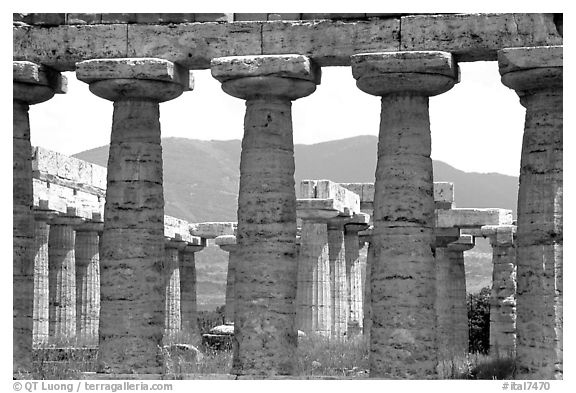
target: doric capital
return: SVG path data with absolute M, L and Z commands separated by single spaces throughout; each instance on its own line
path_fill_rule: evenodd
M 235 251 L 237 247 L 236 236 L 234 235 L 222 235 L 215 238 L 215 244 L 217 245 L 223 250 L 227 252 L 231 252 Z
M 508 48 L 498 51 L 498 61 L 501 78 L 502 83 L 508 87 L 513 89 L 521 96 L 531 93 L 538 90 L 562 87 L 563 83 L 563 46 L 545 46 L 539 47 Z
M 165 249 L 171 249 L 179 251 L 183 251 L 187 245 L 187 242 L 184 241 L 180 239 L 175 238 L 171 238 L 165 237 L 165 241 L 164 243 Z
M 453 85 L 459 81 L 459 69 L 450 53 L 438 51 L 408 51 L 404 52 L 388 52 L 359 54 L 351 56 L 351 64 L 353 76 L 359 89 L 369 94 L 377 96 L 406 93 L 425 96 L 433 96 L 448 91 Z
M 516 225 L 486 225 L 481 228 L 481 232 L 484 237 L 488 237 L 492 246 L 513 246 L 515 242 L 517 228 Z
M 222 83 L 222 89 L 227 93 L 235 97 L 245 99 L 255 99 L 261 97 L 278 97 L 293 100 L 307 96 L 316 90 L 316 85 L 320 83 L 321 71 L 308 57 L 295 54 L 280 55 L 234 56 L 215 58 L 211 61 L 211 75 Z
M 190 71 L 177 64 L 164 59 L 148 58 L 119 58 L 117 59 L 99 59 L 82 61 L 76 64 L 76 75 L 78 79 L 89 84 L 92 92 L 99 97 L 113 101 L 117 101 L 125 99 L 148 99 L 160 102 L 171 100 L 181 95 L 185 91 L 193 90 L 194 80 Z
M 67 79 L 58 72 L 47 67 L 26 61 L 13 61 L 13 99 L 29 105 L 40 103 L 52 98 L 54 94 L 60 94 L 67 92 Z
M 460 229 L 456 227 L 443 228 L 439 227 L 434 227 L 435 243 L 435 247 L 440 248 L 446 248 L 450 244 L 456 241 L 460 238 Z
M 473 236 L 469 235 L 461 235 L 457 240 L 453 242 L 448 245 L 448 250 L 451 251 L 462 252 L 467 251 L 471 249 L 475 246 L 475 240 Z

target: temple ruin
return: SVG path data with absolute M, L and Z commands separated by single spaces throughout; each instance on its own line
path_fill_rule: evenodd
M 33 347 L 77 342 L 86 347 L 98 347 L 98 378 L 160 378 L 164 370 L 158 347 L 177 343 L 182 330 L 198 340 L 194 256 L 211 238 L 230 255 L 225 322 L 234 323 L 232 374 L 239 378 L 294 378 L 298 330 L 340 340 L 357 333 L 370 336 L 370 378 L 436 379 L 441 361 L 466 351 L 465 286 L 463 252 L 473 247 L 475 236 L 489 237 L 494 251 L 490 351 L 515 356 L 517 379 L 563 379 L 562 249 L 563 50 L 561 14 L 13 14 L 13 373 L 29 368 Z M 460 79 L 458 62 L 497 60 L 503 84 L 517 92 L 526 111 L 516 223 L 505 209 L 461 209 L 454 206 L 454 188 L 448 183 L 433 183 L 428 97 L 447 93 Z M 210 69 L 225 93 L 246 102 L 236 223 L 192 223 L 164 215 L 163 167 L 159 116 L 161 103 L 193 92 L 193 70 Z M 313 94 L 321 79 L 321 67 L 348 65 L 359 89 L 382 100 L 375 183 L 336 183 L 322 179 L 307 180 L 295 188 L 291 102 Z M 67 91 L 65 71 L 74 71 L 95 95 L 112 102 L 114 109 L 107 169 L 30 145 L 29 108 Z

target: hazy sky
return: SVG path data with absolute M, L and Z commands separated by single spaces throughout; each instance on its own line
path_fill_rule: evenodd
M 466 171 L 495 172 L 512 175 L 518 175 L 524 112 L 515 93 L 501 84 L 496 62 L 461 63 L 461 83 L 446 93 L 431 99 L 430 105 L 432 136 L 432 157 Z M 349 67 L 324 67 L 321 82 L 314 94 L 293 102 L 294 143 L 310 144 L 360 135 L 378 135 L 380 99 L 361 92 L 356 86 Z M 109 143 L 112 115 L 112 103 L 90 93 L 86 84 L 77 80 L 73 73 L 66 73 L 69 81 L 69 92 L 32 107 L 30 113 L 33 145 L 37 145 L 69 155 Z M 208 140 L 241 139 L 243 133 L 244 101 L 227 95 L 221 90 L 220 83 L 212 78 L 208 70 L 195 71 L 195 89 L 171 101 L 161 104 L 161 124 L 163 137 L 181 137 Z

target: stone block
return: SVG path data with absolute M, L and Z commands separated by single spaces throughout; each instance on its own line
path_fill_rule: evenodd
M 268 14 L 266 13 L 235 13 L 234 16 L 234 21 L 264 21 L 268 20 Z
M 501 75 L 511 72 L 534 68 L 563 67 L 563 46 L 547 46 L 545 47 L 511 48 L 504 49 L 498 52 L 498 58 L 499 70 Z
M 317 20 L 330 19 L 330 15 L 332 14 L 326 13 L 302 13 L 301 15 L 301 19 L 304 20 Z
M 350 66 L 350 56 L 356 53 L 362 53 L 398 50 L 400 26 L 398 19 L 388 19 L 386 20 L 364 21 L 333 21 L 329 20 L 313 21 L 301 21 L 264 24 L 262 30 L 262 53 L 269 54 L 297 53 L 309 57 L 321 66 Z
M 481 227 L 485 225 L 495 225 L 512 224 L 512 211 L 507 209 L 491 208 L 478 209 L 472 208 L 456 208 L 458 209 L 444 210 L 435 210 L 436 222 L 436 226 L 443 228 L 456 227 L 460 228 Z
M 318 180 L 316 184 L 316 198 L 325 199 L 333 199 L 341 204 L 344 208 L 349 210 L 350 214 L 360 213 L 360 199 L 359 195 L 341 186 L 334 182 L 327 180 Z
M 402 33 L 401 31 L 401 51 L 436 50 L 451 52 L 459 61 L 496 60 L 498 49 L 513 47 L 527 47 L 551 45 L 562 45 L 562 37 L 557 30 L 552 14 L 504 13 L 502 14 L 455 14 L 406 16 L 401 18 Z
M 190 225 L 187 221 L 170 216 L 164 215 L 164 237 L 185 242 L 191 245 L 205 245 L 205 244 L 200 237 L 192 235 L 189 229 Z
M 50 68 L 27 61 L 13 61 L 13 81 L 16 82 L 47 86 L 51 88 L 55 93 L 59 94 L 66 93 L 67 89 L 67 78 L 60 73 L 50 69 Z
M 70 25 L 85 24 L 97 24 L 102 23 L 102 14 L 94 13 L 66 13 L 66 24 Z
M 117 56 L 120 57 L 157 57 L 178 63 L 190 69 L 209 68 L 211 58 L 242 54 L 261 54 L 261 24 L 252 22 L 237 22 L 235 23 L 209 23 L 203 24 L 197 23 L 168 26 L 138 25 L 128 25 L 128 49 L 127 56 Z
M 155 24 L 178 23 L 190 23 L 195 22 L 195 14 L 191 13 L 137 13 L 135 15 L 136 23 L 149 24 Z
M 198 14 L 195 14 L 195 21 L 198 22 L 233 22 L 234 20 L 234 14 L 232 13 L 202 13 Z
M 23 22 L 30 25 L 45 26 L 56 26 L 65 24 L 66 20 L 66 14 L 62 13 L 13 13 L 13 21 L 18 21 Z
M 451 54 L 447 52 L 437 51 L 414 51 L 410 52 L 390 52 L 368 53 L 352 56 L 351 61 L 353 65 L 352 70 L 354 79 L 365 78 L 372 75 L 376 76 L 387 73 L 406 73 L 435 74 L 447 76 L 453 78 L 458 78 L 458 67 Z
M 444 203 L 452 205 L 454 202 L 454 184 L 449 182 L 434 182 L 433 188 L 434 194 L 434 201 L 440 203 Z
M 237 56 L 224 57 L 212 59 L 211 68 L 212 76 L 221 82 L 239 78 L 263 76 L 271 76 L 284 77 L 312 81 L 319 85 L 320 80 L 321 70 L 305 56 L 288 54 L 288 55 Z
M 102 13 L 102 24 L 119 24 L 136 23 L 137 19 L 137 13 Z
M 59 71 L 73 71 L 77 62 L 93 58 L 127 58 L 127 25 L 100 25 L 66 25 L 50 28 L 31 28 L 27 27 L 13 28 L 13 60 L 26 60 L 49 66 Z
M 329 15 L 330 19 L 336 20 L 341 19 L 363 19 L 367 16 L 366 15 L 365 13 L 331 13 L 327 15 Z
M 271 21 L 283 21 L 296 20 L 300 20 L 302 14 L 298 13 L 269 13 L 268 16 L 268 20 Z
M 236 235 L 237 222 L 205 222 L 203 223 L 191 223 L 189 226 L 189 231 L 192 235 L 197 236 L 208 239 L 214 239 L 220 236 L 229 235 Z
M 297 193 L 297 198 L 315 198 L 316 194 L 316 181 L 314 180 L 302 180 L 300 184 L 300 188 L 298 194 Z
M 298 218 L 303 219 L 320 220 L 320 221 L 333 218 L 340 216 L 350 216 L 350 212 L 340 200 L 330 199 L 320 199 L 316 198 L 310 199 L 297 199 L 296 205 L 297 215 Z
M 76 69 L 76 75 L 78 79 L 84 82 L 89 83 L 102 80 L 113 79 L 137 79 L 154 80 L 170 82 L 182 85 L 189 90 L 193 90 L 193 78 L 188 70 L 181 66 L 168 60 L 153 58 L 126 58 L 122 59 L 101 59 L 83 61 L 78 63 Z
M 500 245 L 513 245 L 516 235 L 517 228 L 516 225 L 487 225 L 481 227 L 481 235 L 485 237 L 489 237 L 490 241 L 493 246 Z
M 234 235 L 223 235 L 215 238 L 215 244 L 219 246 L 236 245 L 236 236 Z

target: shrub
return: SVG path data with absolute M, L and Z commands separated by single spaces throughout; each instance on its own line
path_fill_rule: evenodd
M 490 308 L 489 304 L 490 300 L 490 288 L 486 287 L 481 289 L 479 293 L 469 295 L 467 301 L 469 328 L 469 353 L 476 353 L 487 354 L 489 350 L 490 338 Z

